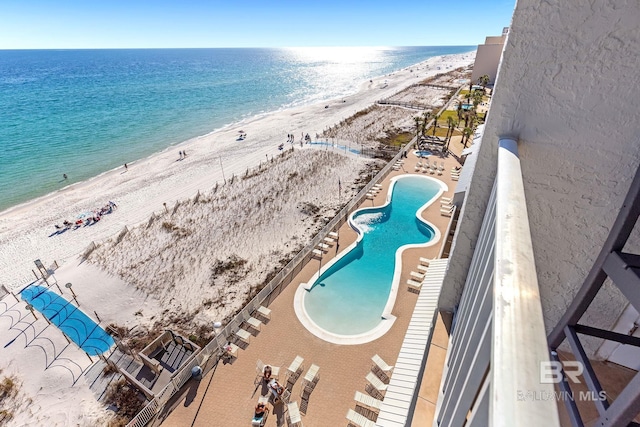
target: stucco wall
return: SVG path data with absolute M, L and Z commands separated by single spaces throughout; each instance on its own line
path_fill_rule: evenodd
M 475 84 L 480 76 L 484 75 L 488 75 L 492 84 L 495 82 L 498 66 L 503 48 L 503 44 L 487 44 L 483 45 L 479 45 L 477 50 L 471 79 Z
M 499 72 L 482 144 L 462 215 L 441 300 L 441 308 L 446 309 L 456 302 L 466 274 L 495 174 L 498 136 L 515 136 L 518 140 L 534 249 L 546 326 L 550 331 L 563 313 L 591 267 L 608 233 L 640 162 L 640 126 L 637 121 L 640 110 L 640 92 L 637 87 L 640 77 L 637 55 L 640 49 L 640 2 L 617 0 L 582 2 L 518 0 Z M 626 300 L 610 283 L 599 294 L 581 323 L 610 329 L 626 305 Z M 626 249 L 640 254 L 640 235 L 635 231 Z M 591 354 L 598 348 L 599 339 L 587 342 L 587 350 Z

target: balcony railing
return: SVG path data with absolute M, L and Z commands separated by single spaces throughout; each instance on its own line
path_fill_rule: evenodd
M 549 353 L 544 326 L 519 159 L 516 140 L 504 139 L 499 142 L 498 171 L 476 246 L 457 313 L 449 347 L 433 426 L 540 426 L 551 427 L 560 426 L 553 384 L 541 380 L 541 369 L 549 365 Z

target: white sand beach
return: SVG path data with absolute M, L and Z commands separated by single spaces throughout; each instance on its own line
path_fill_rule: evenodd
M 130 328 L 172 321 L 179 325 L 186 322 L 205 324 L 230 317 L 245 301 L 248 295 L 283 265 L 281 261 L 295 254 L 340 207 L 358 191 L 369 170 L 380 168 L 380 161 L 319 146 L 300 145 L 301 134 L 319 135 L 358 112 L 430 76 L 472 65 L 476 52 L 435 58 L 362 84 L 360 91 L 352 96 L 255 117 L 216 132 L 193 139 L 94 178 L 0 213 L 0 275 L 3 286 L 16 293 L 33 280 L 34 259 L 41 259 L 46 266 L 55 261 L 61 266 L 55 275 L 59 284 L 72 283 L 81 308 L 90 316 L 98 315 L 103 326 L 113 323 Z M 55 326 L 49 325 L 38 312 L 36 322 L 23 303 L 8 295 L 0 301 L 0 379 L 10 375 L 18 385 L 19 393 L 9 400 L 14 417 L 7 425 L 89 426 L 102 425 L 110 413 L 97 402 L 83 373 L 91 366 L 90 358 L 73 344 L 68 344 Z M 356 147 L 376 147 L 373 138 L 392 126 L 415 132 L 412 117 L 421 112 L 397 107 L 376 108 L 375 114 L 334 131 L 334 143 Z M 103 206 L 112 200 L 119 207 L 95 224 L 59 232 L 53 226 Z M 442 94 L 433 88 L 412 89 L 401 96 L 403 103 L 417 100 L 437 106 Z M 94 242 L 97 247 L 85 261 L 80 257 Z M 246 132 L 246 138 L 238 142 L 239 129 Z M 295 135 L 295 143 L 287 143 L 287 134 Z M 186 157 L 180 158 L 179 151 L 186 151 Z

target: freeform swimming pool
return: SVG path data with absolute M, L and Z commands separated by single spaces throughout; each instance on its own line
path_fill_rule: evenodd
M 414 152 L 416 156 L 421 157 L 427 157 L 433 154 L 431 151 L 427 150 L 415 150 Z
M 386 319 L 393 319 L 391 312 L 397 291 L 401 267 L 401 252 L 406 248 L 434 244 L 439 238 L 439 232 L 420 217 L 420 212 L 446 188 L 445 184 L 433 178 L 415 175 L 393 178 L 385 206 L 360 209 L 351 215 L 350 224 L 359 234 L 358 240 L 330 263 L 311 279 L 306 291 L 301 287 L 298 291 L 296 307 L 296 313 L 303 324 L 313 333 L 328 341 L 344 343 L 358 343 L 370 341 L 383 334 L 372 333 Z M 348 342 L 350 337 L 357 337 L 356 342 Z M 363 336 L 370 337 L 363 342 Z
M 76 344 L 89 355 L 98 355 L 104 353 L 114 344 L 114 340 L 109 334 L 78 308 L 61 296 L 47 289 L 46 287 L 37 285 L 28 287 L 21 292 L 21 297 L 46 317 L 49 321 L 57 326 Z

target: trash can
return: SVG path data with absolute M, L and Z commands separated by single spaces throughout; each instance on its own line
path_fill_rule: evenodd
M 199 366 L 194 366 L 191 371 L 192 377 L 197 380 L 201 380 L 202 378 L 202 368 Z

